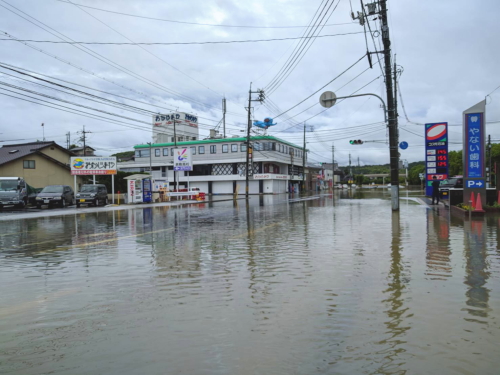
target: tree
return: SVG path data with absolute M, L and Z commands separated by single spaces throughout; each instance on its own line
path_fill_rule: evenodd
M 448 153 L 449 167 L 449 176 L 452 176 L 463 175 L 463 165 L 462 150 L 458 150 L 460 151 L 451 151 Z
M 419 176 L 420 173 L 425 173 L 425 166 L 422 164 L 417 164 L 409 170 L 408 175 L 409 184 L 412 185 L 419 185 L 421 184 L 421 180 Z

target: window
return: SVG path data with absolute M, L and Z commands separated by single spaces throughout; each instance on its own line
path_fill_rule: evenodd
M 23 168 L 26 169 L 35 169 L 35 161 L 33 160 L 24 160 L 23 163 Z
M 174 148 L 172 148 L 171 151 L 171 156 L 174 156 Z
M 264 142 L 263 145 L 263 150 L 265 151 L 269 151 L 270 149 L 270 142 Z
M 171 137 L 171 142 L 175 142 L 175 138 L 173 137 Z
M 238 145 L 236 144 L 232 144 L 231 147 L 231 152 L 238 152 Z
M 211 154 L 215 154 L 216 152 L 216 145 L 211 145 L 210 148 L 210 152 Z
M 222 147 L 222 152 L 224 153 L 228 153 L 229 149 L 228 145 L 227 144 L 223 144 Z
M 164 148 L 163 151 L 163 156 L 168 156 L 169 155 L 168 148 Z
M 160 149 L 155 149 L 155 157 L 159 157 L 161 156 L 161 152 Z
M 199 146 L 198 149 L 198 153 L 201 154 L 205 154 L 205 147 L 203 146 Z
M 196 141 L 196 137 L 192 137 L 193 142 L 195 139 Z
M 143 149 L 139 150 L 136 150 L 135 153 L 135 157 L 141 158 L 142 157 L 149 157 L 150 155 L 150 150 L 148 149 Z
M 246 152 L 246 144 L 244 143 L 243 142 L 240 146 L 240 151 L 242 152 Z
M 261 147 L 260 143 L 256 142 L 255 144 L 254 142 L 254 150 L 258 151 L 261 150 Z
M 192 155 L 196 155 L 196 147 L 191 147 L 190 146 Z

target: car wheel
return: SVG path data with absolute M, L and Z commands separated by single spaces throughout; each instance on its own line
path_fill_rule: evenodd
M 109 204 L 108 199 L 106 196 L 104 203 L 104 205 L 108 205 Z
M 66 205 L 66 201 L 64 197 L 60 202 L 59 205 L 60 208 L 64 208 Z

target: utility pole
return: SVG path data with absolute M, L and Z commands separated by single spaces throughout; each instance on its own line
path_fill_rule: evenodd
M 223 117 L 223 138 L 226 138 L 226 129 L 225 124 L 226 106 L 226 100 L 224 97 L 222 101 Z
M 335 177 L 334 154 L 334 145 L 332 145 L 332 189 L 334 189 L 335 181 Z
M 176 126 L 175 113 L 174 115 L 173 123 L 174 133 L 174 147 L 176 150 L 177 146 L 177 141 L 176 130 Z M 177 191 L 177 183 L 175 167 L 175 162 L 173 167 L 174 181 L 174 191 Z M 173 161 L 175 161 L 175 155 L 174 153 L 174 157 Z
M 379 0 L 380 9 L 382 36 L 384 48 L 385 76 L 388 111 L 388 120 L 390 152 L 391 182 L 391 191 L 392 211 L 399 211 L 399 179 L 398 166 L 399 162 L 398 143 L 398 131 L 397 112 L 393 95 L 392 78 L 391 53 L 391 43 L 390 39 L 386 4 L 386 0 Z
M 303 144 L 303 162 L 302 181 L 302 191 L 305 192 L 305 163 L 306 137 L 306 122 L 304 122 Z
M 149 145 L 150 156 L 149 171 L 150 175 L 152 175 L 152 143 L 150 142 L 146 143 Z
M 89 131 L 85 131 L 85 125 L 83 125 L 82 137 L 83 141 L 83 156 L 86 156 L 86 134 L 88 133 L 92 133 Z
M 249 180 L 250 168 L 254 168 L 250 164 L 250 141 L 251 119 L 251 101 L 258 101 L 262 103 L 265 97 L 264 94 L 264 90 L 252 91 L 251 86 L 252 88 L 252 83 L 250 83 L 249 95 L 248 104 L 248 121 L 247 128 L 246 151 L 246 182 L 245 197 L 248 201 L 249 195 Z M 259 99 L 252 99 L 252 93 L 259 93 Z M 252 163 L 253 165 L 253 160 Z
M 491 148 L 491 135 L 488 135 L 488 146 L 489 165 L 487 175 L 487 188 L 490 188 L 492 184 L 491 171 L 492 162 L 491 153 L 492 155 Z
M 351 179 L 353 176 L 353 175 L 351 163 L 351 155 L 349 152 L 349 172 Z

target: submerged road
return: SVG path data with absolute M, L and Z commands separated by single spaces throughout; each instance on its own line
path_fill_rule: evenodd
M 101 209 L 0 221 L 0 372 L 6 374 L 405 374 L 497 374 L 500 367 L 498 344 L 500 337 L 500 216 L 492 216 L 471 221 L 451 216 L 445 206 L 418 205 L 419 194 L 408 193 L 399 213 L 392 213 L 388 191 L 345 192 L 303 197 L 275 196 L 252 197 L 248 206 L 244 200 L 187 206 L 136 207 L 128 210 Z

